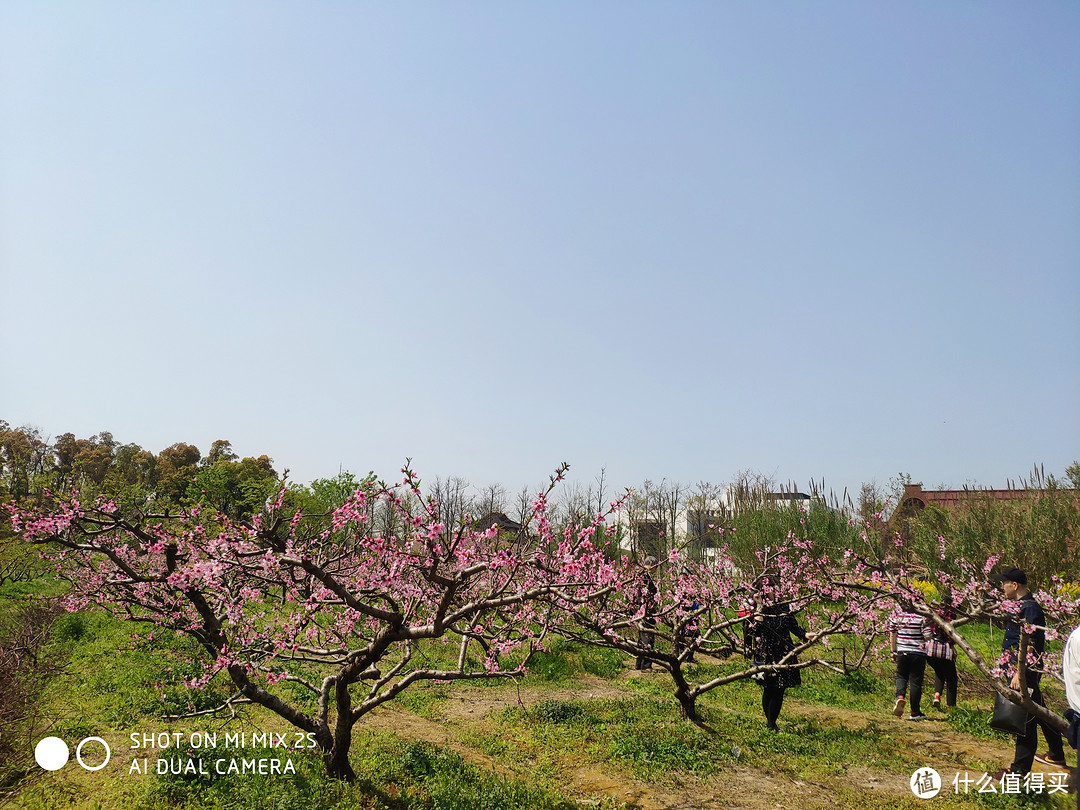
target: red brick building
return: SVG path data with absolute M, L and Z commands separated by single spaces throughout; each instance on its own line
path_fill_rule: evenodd
M 924 490 L 921 484 L 907 484 L 905 488 L 901 501 L 897 509 L 897 513 L 912 514 L 920 511 L 928 505 L 933 504 L 946 509 L 956 507 L 967 501 L 987 498 L 1006 501 L 1017 500 L 1028 500 L 1039 496 L 1044 490 L 1014 489 L 974 489 L 968 488 L 957 490 Z

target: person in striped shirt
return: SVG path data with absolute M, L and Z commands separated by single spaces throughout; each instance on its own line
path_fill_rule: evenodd
M 896 700 L 892 711 L 895 716 L 903 717 L 905 696 L 910 690 L 910 720 L 915 721 L 923 720 L 927 716 L 921 712 L 921 701 L 926 660 L 926 643 L 932 638 L 932 627 L 923 617 L 909 609 L 895 611 L 888 621 L 887 628 L 890 634 L 890 644 L 893 660 L 896 666 L 895 684 L 896 688 Z

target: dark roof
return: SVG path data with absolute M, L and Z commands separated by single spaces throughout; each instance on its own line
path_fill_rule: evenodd
M 474 522 L 474 527 L 478 530 L 482 531 L 487 529 L 494 525 L 501 531 L 516 533 L 522 530 L 523 526 L 519 523 L 512 520 L 502 512 L 490 512 Z

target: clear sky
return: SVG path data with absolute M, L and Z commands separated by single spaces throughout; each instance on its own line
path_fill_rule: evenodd
M 227 438 L 240 455 L 268 454 L 300 482 L 346 470 L 392 476 L 408 456 L 422 477 L 460 475 L 477 484 L 536 485 L 563 459 L 585 483 L 603 468 L 618 487 L 657 479 L 724 482 L 746 468 L 802 485 L 812 477 L 839 491 L 906 472 L 927 484 L 1002 486 L 1039 463 L 1057 474 L 1080 455 L 1080 6 L 1078 2 L 746 2 L 405 3 L 373 2 L 1 3 L 0 22 L 0 419 L 83 436 L 105 430 L 148 449 Z

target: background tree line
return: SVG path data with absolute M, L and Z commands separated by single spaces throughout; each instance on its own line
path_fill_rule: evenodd
M 856 498 L 826 490 L 825 481 L 809 481 L 803 500 L 789 498 L 801 488 L 752 470 L 741 471 L 729 482 L 700 481 L 691 485 L 670 479 L 648 480 L 633 488 L 617 524 L 610 552 L 664 557 L 677 548 L 698 560 L 725 548 L 735 564 L 751 571 L 760 550 L 781 541 L 791 533 L 810 533 L 835 555 L 870 544 L 881 553 L 902 534 L 908 559 L 929 580 L 955 566 L 952 558 L 941 561 L 939 537 L 947 537 L 954 556 L 978 563 L 997 553 L 1044 581 L 1052 575 L 1080 582 L 1080 462 L 1073 462 L 1060 477 L 1037 468 L 1017 485 L 1033 494 L 1027 500 L 999 501 L 974 488 L 959 508 L 945 509 L 932 504 L 915 515 L 893 513 L 911 476 L 902 473 L 884 486 L 864 482 Z M 108 430 L 82 439 L 69 432 L 50 440 L 34 427 L 13 427 L 0 419 L 0 500 L 42 499 L 46 493 L 76 490 L 86 494 L 108 494 L 124 506 L 155 499 L 180 506 L 202 502 L 232 519 L 247 520 L 262 507 L 283 480 L 267 455 L 240 458 L 226 439 L 215 440 L 205 455 L 193 444 L 179 441 L 155 453 L 134 443 L 121 444 Z M 476 486 L 460 476 L 435 477 L 425 484 L 426 495 L 435 499 L 449 531 L 495 515 L 521 525 L 532 511 L 533 487 L 513 492 L 497 482 Z M 557 531 L 587 523 L 620 495 L 603 469 L 590 483 L 571 482 L 555 491 L 547 515 Z M 347 471 L 332 477 L 289 486 L 288 503 L 311 514 L 340 506 L 364 480 Z M 397 514 L 383 509 L 370 523 L 371 530 L 394 534 Z M 11 553 L 0 552 L 0 581 L 11 574 Z M 5 516 L 0 516 L 0 542 L 12 535 Z
M 41 499 L 47 492 L 66 492 L 74 490 L 91 494 L 104 494 L 129 500 L 141 497 L 166 498 L 175 503 L 194 503 L 209 499 L 226 513 L 247 516 L 260 506 L 279 479 L 271 458 L 265 455 L 240 459 L 233 451 L 229 441 L 222 439 L 214 441 L 205 457 L 193 443 L 177 442 L 155 454 L 134 443 L 120 444 L 108 430 L 82 439 L 67 431 L 51 441 L 33 427 L 13 427 L 0 419 L 0 493 L 19 503 L 27 498 Z
M 737 474 L 732 482 L 699 481 L 692 486 L 663 478 L 659 483 L 648 480 L 634 489 L 624 508 L 625 546 L 642 556 L 649 554 L 662 558 L 677 549 L 694 559 L 705 559 L 723 550 L 740 569 L 752 572 L 763 549 L 776 545 L 792 535 L 812 537 L 836 561 L 850 549 L 882 558 L 892 555 L 899 539 L 905 551 L 901 563 L 930 583 L 944 575 L 956 576 L 960 559 L 980 565 L 994 554 L 1028 571 L 1042 586 L 1051 587 L 1053 577 L 1075 583 L 1080 593 L 1080 462 L 1073 462 L 1060 477 L 1036 468 L 1012 487 L 1027 492 L 1027 497 L 1011 500 L 995 498 L 986 490 L 970 486 L 957 507 L 945 508 L 932 504 L 917 512 L 897 511 L 905 485 L 913 481 L 903 472 L 883 487 L 873 482 L 863 484 L 855 499 L 845 490 L 839 497 L 821 481 L 810 481 L 804 489 L 748 469 Z M 943 559 L 941 537 L 948 542 L 950 553 Z

